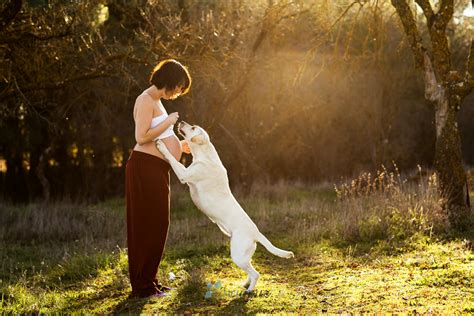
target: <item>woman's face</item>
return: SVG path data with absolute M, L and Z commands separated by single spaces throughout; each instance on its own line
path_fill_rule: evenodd
M 183 86 L 178 86 L 171 90 L 166 90 L 165 93 L 165 99 L 168 100 L 173 100 L 180 96 L 184 88 Z

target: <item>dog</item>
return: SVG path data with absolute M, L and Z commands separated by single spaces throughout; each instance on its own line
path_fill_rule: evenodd
M 193 126 L 181 120 L 178 124 L 178 131 L 188 143 L 193 159 L 192 164 L 187 168 L 175 159 L 162 141 L 158 140 L 156 146 L 170 164 L 180 182 L 189 186 L 191 198 L 195 205 L 217 225 L 224 234 L 230 237 L 231 258 L 236 265 L 247 273 L 247 279 L 242 285 L 247 288 L 246 292 L 252 292 L 260 275 L 251 264 L 251 259 L 256 249 L 256 242 L 261 243 L 270 253 L 283 258 L 291 258 L 295 256 L 293 252 L 280 249 L 276 247 L 260 232 L 255 224 L 239 204 L 230 190 L 227 172 L 221 161 L 215 148 L 211 142 L 208 133 L 202 128 L 196 125 Z

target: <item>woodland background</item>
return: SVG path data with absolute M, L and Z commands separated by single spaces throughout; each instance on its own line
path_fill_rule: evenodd
M 472 90 L 474 69 L 473 12 L 471 0 L 416 0 L 428 16 L 411 0 L 68 0 L 1 0 L 0 13 L 0 314 L 84 313 L 89 314 L 188 314 L 359 313 L 468 314 L 474 312 L 474 268 L 472 210 L 469 202 L 474 200 L 474 95 L 462 92 Z M 258 227 L 276 246 L 295 252 L 295 259 L 277 258 L 259 246 L 252 260 L 261 275 L 256 294 L 248 295 L 242 291 L 243 272 L 231 261 L 228 238 L 192 204 L 188 189 L 172 175 L 170 226 L 165 252 L 156 277 L 162 284 L 176 288 L 163 300 L 130 298 L 124 180 L 125 163 L 135 143 L 132 111 L 136 97 L 149 86 L 148 78 L 157 61 L 174 57 L 189 67 L 193 80 L 190 93 L 164 105 L 171 112 L 178 111 L 182 120 L 203 126 L 208 131 L 229 174 L 233 194 Z M 425 87 L 423 72 L 414 62 L 423 60 L 427 83 Z M 459 156 L 458 128 L 462 146 L 462 162 Z M 189 164 L 192 157 L 185 155 L 182 163 Z M 420 34 L 414 30 L 413 15 Z
M 194 81 L 190 93 L 172 102 L 163 102 L 168 111 L 179 111 L 181 119 L 207 129 L 229 173 L 231 184 L 246 189 L 256 180 L 270 181 L 334 182 L 385 166 L 393 167 L 394 162 L 402 173 L 410 173 L 420 165 L 429 170 L 433 164 L 435 140 L 434 109 L 424 98 L 422 73 L 414 67 L 414 58 L 400 24 L 400 20 L 389 1 L 308 0 L 282 1 L 218 0 L 136 1 L 36 1 L 25 1 L 17 15 L 4 10 L 11 1 L 2 1 L 0 27 L 0 191 L 3 200 L 17 202 L 54 199 L 92 202 L 123 195 L 124 167 L 130 151 L 135 144 L 132 111 L 135 99 L 148 85 L 148 77 L 154 65 L 163 58 L 176 58 L 189 68 Z M 447 29 L 455 68 L 462 68 L 467 56 L 474 25 L 474 18 L 462 15 L 469 1 L 455 1 L 455 14 Z M 464 162 L 467 167 L 474 164 L 474 97 L 471 93 L 464 101 L 458 114 Z M 415 9 L 421 32 L 426 35 L 427 30 L 421 10 Z M 191 156 L 183 156 L 183 163 L 190 163 Z

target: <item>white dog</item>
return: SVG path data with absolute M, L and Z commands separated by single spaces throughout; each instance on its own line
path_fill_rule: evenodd
M 178 130 L 188 143 L 193 159 L 192 164 L 187 168 L 177 161 L 171 154 L 162 141 L 158 140 L 156 146 L 169 162 L 173 170 L 180 181 L 189 185 L 191 197 L 196 206 L 214 222 L 230 239 L 231 257 L 235 264 L 248 274 L 248 278 L 242 285 L 247 288 L 247 292 L 251 292 L 254 288 L 259 277 L 259 273 L 255 270 L 250 261 L 256 249 L 256 241 L 260 242 L 269 252 L 280 257 L 287 258 L 295 257 L 293 252 L 280 249 L 274 246 L 261 232 L 235 199 L 229 187 L 227 172 L 220 159 L 206 131 L 198 126 L 193 126 L 181 121 L 178 125 Z

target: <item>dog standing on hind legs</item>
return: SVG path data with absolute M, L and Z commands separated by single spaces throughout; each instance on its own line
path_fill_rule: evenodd
M 198 126 L 193 126 L 183 121 L 178 124 L 178 130 L 188 143 L 193 159 L 192 164 L 187 168 L 175 159 L 170 153 L 164 143 L 158 140 L 156 144 L 158 149 L 168 161 L 180 182 L 189 186 L 191 197 L 196 207 L 209 217 L 221 230 L 224 234 L 230 237 L 231 258 L 235 264 L 246 272 L 249 278 L 242 285 L 247 288 L 247 292 L 252 292 L 260 275 L 251 264 L 251 259 L 256 249 L 256 242 L 261 243 L 268 251 L 277 256 L 285 258 L 294 258 L 293 252 L 280 249 L 274 246 L 259 230 L 234 197 L 230 189 L 226 170 L 221 161 L 206 131 Z

